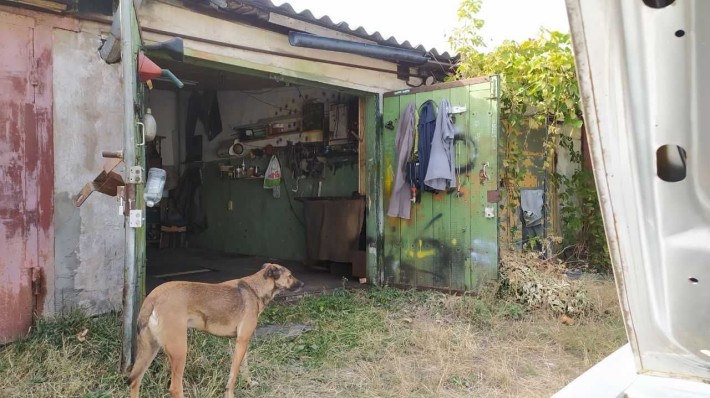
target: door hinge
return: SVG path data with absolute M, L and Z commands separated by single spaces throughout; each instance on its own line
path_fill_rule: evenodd
M 143 168 L 140 166 L 134 166 L 129 168 L 128 183 L 135 184 L 139 184 L 143 182 Z
M 31 276 L 32 292 L 34 296 L 40 295 L 42 291 L 44 280 L 42 276 L 43 270 L 39 267 L 31 267 Z
M 39 85 L 38 71 L 39 67 L 39 59 L 34 59 L 32 65 L 31 71 L 30 72 L 29 81 L 31 85 L 35 87 Z

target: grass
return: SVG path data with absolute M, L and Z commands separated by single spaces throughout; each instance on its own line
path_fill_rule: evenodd
M 318 397 L 325 396 L 360 397 L 476 397 L 547 397 L 626 341 L 612 281 L 585 281 L 595 310 L 567 326 L 548 312 L 527 310 L 519 304 L 485 295 L 478 297 L 378 288 L 352 292 L 341 290 L 289 304 L 274 303 L 267 308 L 260 319 L 262 325 L 306 323 L 315 328 L 296 337 L 267 336 L 250 344 L 250 369 L 257 386 L 239 389 L 238 396 Z M 76 313 L 38 322 L 29 338 L 0 348 L 0 397 L 124 397 L 129 393 L 123 376 L 118 370 L 120 346 L 120 318 L 115 314 L 91 318 Z M 188 397 L 220 397 L 227 379 L 233 343 L 229 340 L 191 331 L 185 381 L 185 392 Z M 169 375 L 166 358 L 160 354 L 144 378 L 142 397 L 167 397 Z M 85 328 L 89 330 L 84 342 L 76 338 Z

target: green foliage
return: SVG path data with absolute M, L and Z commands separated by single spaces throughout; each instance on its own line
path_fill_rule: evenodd
M 593 271 L 608 271 L 610 267 L 610 259 L 605 238 L 605 233 L 600 211 L 593 174 L 588 170 L 578 167 L 571 177 L 557 174 L 555 176 L 559 185 L 566 188 L 559 193 L 564 242 L 564 246 L 572 248 L 572 253 L 563 253 L 568 257 L 584 260 Z M 581 163 L 581 154 L 573 148 L 571 140 L 567 137 L 560 141 L 562 146 L 569 150 L 573 161 Z
M 482 4 L 481 0 L 463 0 L 459 10 L 461 25 L 452 38 L 452 44 L 461 56 L 457 71 L 457 78 L 468 78 L 477 76 L 499 74 L 501 78 L 501 117 L 504 128 L 501 142 L 503 182 L 506 188 L 507 205 L 513 211 L 519 206 L 519 190 L 525 175 L 523 163 L 525 159 L 525 135 L 530 131 L 545 127 L 547 134 L 543 144 L 545 170 L 554 171 L 555 157 L 558 146 L 571 138 L 563 133 L 563 126 L 578 128 L 583 126 L 580 96 L 577 81 L 572 47 L 569 34 L 541 29 L 537 37 L 520 42 L 506 41 L 486 54 L 480 51 L 483 42 L 479 33 L 484 21 L 477 18 Z M 585 178 L 581 169 L 570 179 L 558 178 L 551 181 L 563 184 L 568 195 L 563 198 L 563 221 L 568 221 L 573 225 L 564 229 L 579 231 L 568 242 L 578 241 L 580 246 L 575 253 L 589 257 L 599 254 L 596 264 L 608 265 L 609 261 L 600 259 L 605 255 L 604 232 L 598 207 L 593 180 Z M 574 163 L 581 165 L 581 154 L 575 152 Z M 580 195 L 579 199 L 573 199 L 572 195 Z M 572 205 L 578 200 L 579 206 Z M 507 231 L 510 235 L 516 231 Z
M 454 31 L 451 37 L 452 47 L 458 51 L 462 58 L 468 60 L 478 59 L 483 55 L 477 50 L 486 46 L 479 32 L 484 25 L 484 21 L 477 16 L 481 8 L 482 0 L 467 0 L 462 2 L 458 10 L 458 17 L 460 24 Z M 469 76 L 477 76 L 481 74 L 476 70 L 479 66 L 478 62 L 464 62 L 459 65 L 459 73 Z M 474 68 L 472 71 L 467 68 Z
M 330 294 L 305 298 L 296 305 L 284 303 L 275 303 L 265 308 L 259 320 L 260 324 L 281 324 L 304 323 L 313 326 L 314 330 L 294 337 L 276 336 L 267 338 L 254 345 L 254 353 L 276 359 L 281 363 L 297 363 L 309 367 L 318 367 L 328 360 L 333 364 L 333 352 L 346 352 L 364 347 L 367 343 L 364 339 L 365 333 L 383 330 L 384 326 L 383 319 L 372 306 L 365 304 L 359 297 L 344 289 L 339 289 Z

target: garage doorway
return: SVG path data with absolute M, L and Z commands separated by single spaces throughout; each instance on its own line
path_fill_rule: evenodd
M 146 212 L 146 293 L 165 281 L 180 280 L 216 282 L 243 277 L 258 271 L 264 262 L 274 262 L 286 266 L 307 283 L 305 292 L 318 292 L 344 286 L 357 286 L 365 274 L 365 185 L 363 153 L 364 143 L 362 105 L 364 101 L 360 94 L 329 87 L 290 83 L 281 77 L 229 71 L 203 62 L 174 62 L 162 59 L 160 65 L 173 71 L 186 85 L 178 91 L 167 81 L 153 80 L 153 90 L 146 90 L 145 103 L 158 123 L 156 140 L 146 143 L 146 167 L 166 169 L 167 177 L 162 200 Z M 282 177 L 275 187 L 266 190 L 264 177 L 270 164 L 278 160 Z

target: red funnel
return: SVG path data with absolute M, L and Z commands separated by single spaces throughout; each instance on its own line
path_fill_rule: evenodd
M 145 82 L 161 76 L 162 74 L 162 69 L 156 64 L 141 52 L 140 51 L 138 59 L 138 67 L 139 77 L 141 82 Z

